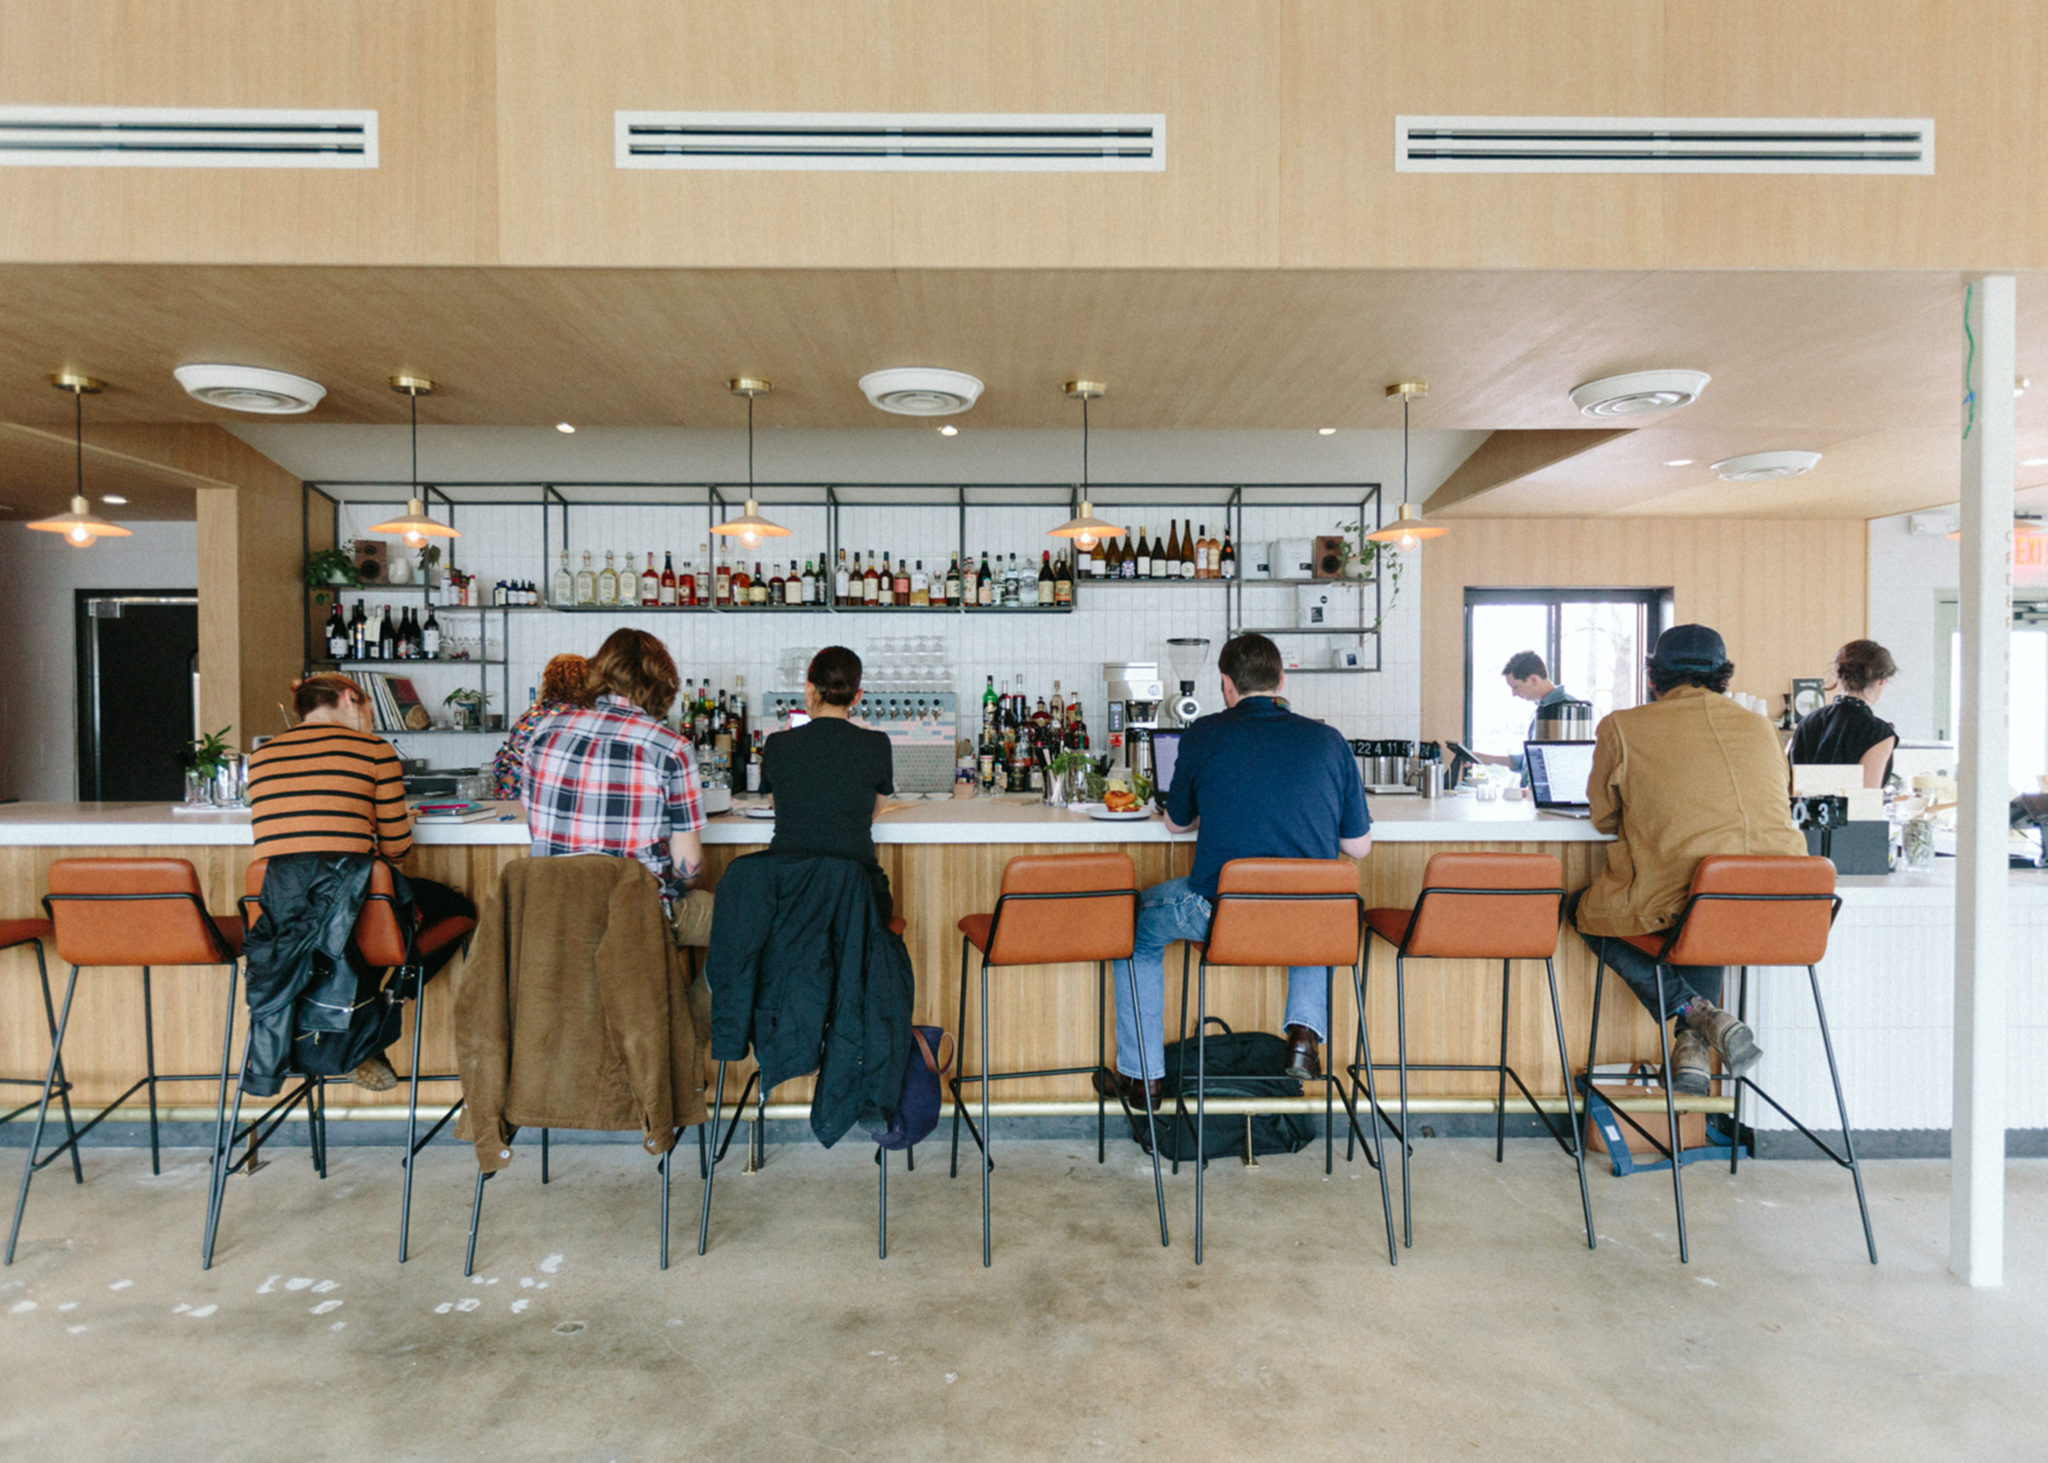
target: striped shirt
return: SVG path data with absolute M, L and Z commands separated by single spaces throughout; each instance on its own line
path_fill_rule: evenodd
M 259 858 L 301 853 L 375 853 L 392 862 L 402 858 L 411 848 L 412 832 L 398 757 L 392 747 L 379 737 L 333 725 L 303 724 L 269 740 L 249 757 L 249 789 L 255 842 Z
M 668 838 L 702 827 L 695 761 L 688 741 L 658 719 L 622 697 L 606 693 L 591 709 L 568 709 L 541 724 L 526 751 L 524 798 L 535 856 L 603 854 L 638 858 L 661 881 L 666 897 L 680 897 L 685 887 L 673 865 Z

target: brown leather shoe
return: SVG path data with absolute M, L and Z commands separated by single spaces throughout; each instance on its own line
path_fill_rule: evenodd
M 398 1076 L 387 1060 L 382 1055 L 373 1055 L 348 1074 L 349 1080 L 368 1090 L 378 1092 L 390 1090 L 398 1084 Z
M 1297 1025 L 1289 1025 L 1284 1029 L 1288 1047 L 1284 1071 L 1286 1075 L 1305 1080 L 1320 1077 L 1319 1039 L 1312 1029 Z
M 1104 1069 L 1097 1069 L 1092 1080 L 1096 1091 L 1102 1096 L 1117 1100 L 1134 1113 L 1141 1113 L 1145 1110 L 1148 1088 L 1152 1106 L 1156 1112 L 1165 1104 L 1165 1085 L 1163 1079 L 1152 1079 L 1148 1082 Z

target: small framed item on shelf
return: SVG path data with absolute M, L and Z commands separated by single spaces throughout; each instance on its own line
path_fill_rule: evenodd
M 1296 589 L 1297 623 L 1300 628 L 1319 628 L 1335 624 L 1338 618 L 1337 591 L 1327 584 L 1299 585 Z
M 1366 651 L 1360 646 L 1338 646 L 1333 648 L 1330 654 L 1330 664 L 1332 669 L 1345 670 L 1360 670 L 1366 668 Z

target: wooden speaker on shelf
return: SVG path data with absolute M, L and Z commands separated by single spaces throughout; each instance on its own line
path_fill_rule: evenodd
M 1344 541 L 1340 536 L 1326 535 L 1317 537 L 1314 541 L 1313 564 L 1313 578 L 1320 580 L 1341 578 L 1344 560 Z
M 382 540 L 357 540 L 353 549 L 358 578 L 365 585 L 387 583 L 386 561 L 388 545 Z

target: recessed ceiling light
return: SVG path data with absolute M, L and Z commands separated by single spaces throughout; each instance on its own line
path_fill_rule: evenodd
M 101 501 L 105 504 L 115 506 L 122 506 L 127 504 L 129 500 L 125 496 L 109 494 L 101 496 Z
M 1323 427 L 1318 429 L 1318 434 L 1324 436 L 1334 435 L 1338 429 L 1332 427 Z
M 859 379 L 859 387 L 876 408 L 898 414 L 932 416 L 950 415 L 971 409 L 984 389 L 981 380 L 963 372 L 933 368 L 893 368 L 871 372 Z
M 1687 458 L 1665 460 L 1663 466 L 1675 468 L 1693 465 L 1695 460 Z
M 959 429 L 955 425 L 948 423 L 940 426 L 936 429 L 939 435 L 950 437 L 957 435 Z
M 2035 467 L 2048 466 L 2048 457 L 2035 457 L 2022 460 L 2022 466 L 2031 467 Z
M 2015 398 L 2023 396 L 2031 384 L 2029 378 L 2022 376 L 2015 378 L 2014 391 Z
M 559 433 L 568 434 L 574 434 L 577 430 L 574 425 L 565 421 L 557 423 L 555 428 Z
M 1640 415 L 1680 408 L 1695 401 L 1711 378 L 1706 372 L 1675 369 L 1626 373 L 1585 383 L 1571 390 L 1570 399 L 1583 415 L 1605 418 Z
M 172 374 L 192 397 L 218 407 L 257 414 L 289 415 L 312 411 L 326 395 L 325 387 L 309 379 L 281 371 L 219 363 L 203 363 L 178 366 Z
M 1821 460 L 1822 454 L 1804 450 L 1780 450 L 1739 455 L 1710 464 L 1712 468 L 1723 481 L 1746 483 L 1778 480 L 1803 475 L 1813 470 Z

